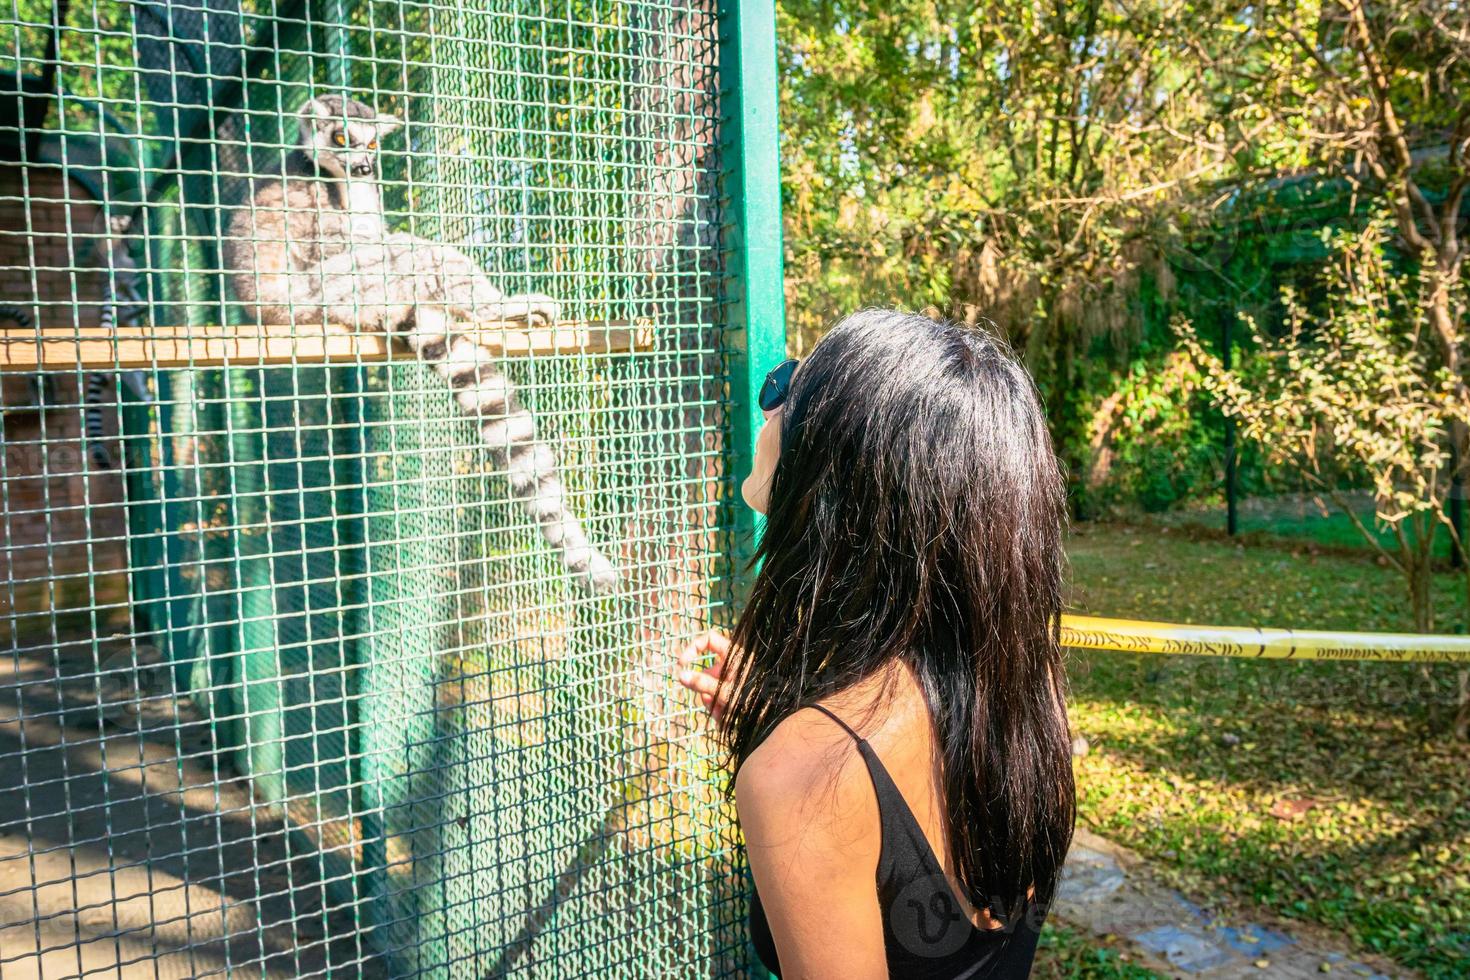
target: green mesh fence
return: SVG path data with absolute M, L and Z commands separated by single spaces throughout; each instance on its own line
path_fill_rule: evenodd
M 749 452 L 751 383 L 782 347 L 769 7 L 595 0 L 186 0 L 120 3 L 19 1 L 0 9 L 0 358 L 4 419 L 0 701 L 0 976 L 742 976 L 755 971 L 744 933 L 746 875 L 703 720 L 671 679 L 672 655 L 695 630 L 728 620 L 752 532 L 733 489 Z M 318 195 L 310 206 L 261 204 L 260 188 L 283 181 Z M 484 292 L 483 282 L 504 294 L 550 296 L 555 307 L 519 310 Z M 249 301 L 262 283 L 294 283 L 278 309 Z M 255 265 L 240 272 L 241 214 L 259 222 L 250 236 Z M 579 529 L 611 566 L 599 579 L 570 528 Z

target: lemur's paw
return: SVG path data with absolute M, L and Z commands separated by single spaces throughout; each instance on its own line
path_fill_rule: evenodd
M 592 595 L 607 595 L 614 591 L 619 581 L 619 576 L 615 568 L 607 558 L 598 552 L 594 551 L 589 558 L 588 565 L 585 571 L 585 586 Z
M 538 308 L 531 310 L 527 318 L 528 324 L 533 327 L 545 327 L 554 325 L 558 320 L 558 308 L 554 304 L 548 308 Z
M 560 319 L 560 307 L 557 301 L 546 295 L 533 293 L 511 297 L 512 301 L 523 305 L 525 312 L 523 317 L 531 327 L 542 327 L 552 325 Z

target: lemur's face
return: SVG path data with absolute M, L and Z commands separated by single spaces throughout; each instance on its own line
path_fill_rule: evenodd
M 401 125 L 400 119 L 390 115 L 380 115 L 366 104 L 337 96 L 323 96 L 306 102 L 300 114 L 300 140 L 303 147 L 322 171 L 341 178 L 372 179 L 377 175 L 380 144 L 382 138 Z

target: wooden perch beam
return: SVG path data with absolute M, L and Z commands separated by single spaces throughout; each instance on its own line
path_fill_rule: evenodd
M 0 330 L 0 373 L 71 369 L 122 370 L 165 368 L 250 367 L 276 365 L 373 362 L 415 359 L 405 345 L 378 333 L 355 333 L 342 328 L 315 325 L 292 328 L 242 325 L 132 328 L 110 331 L 99 328 L 35 330 Z M 633 321 L 571 321 L 530 329 L 521 321 L 478 323 L 461 329 L 497 355 L 512 356 L 624 353 L 653 349 L 653 328 L 650 320 Z

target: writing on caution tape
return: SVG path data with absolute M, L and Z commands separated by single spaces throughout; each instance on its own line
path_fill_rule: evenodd
M 1061 644 L 1066 647 L 1136 653 L 1339 661 L 1371 661 L 1459 663 L 1470 664 L 1470 636 L 1302 630 L 1272 628 L 1205 626 L 1115 619 L 1065 614 L 1061 622 Z

